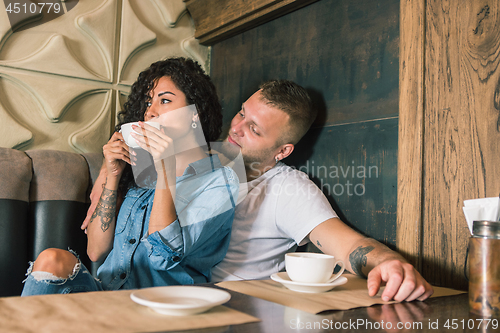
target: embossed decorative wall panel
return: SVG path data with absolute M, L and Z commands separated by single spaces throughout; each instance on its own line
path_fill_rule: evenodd
M 194 26 L 182 0 L 82 0 L 71 10 L 49 22 L 18 32 L 12 32 L 4 4 L 0 1 L 0 120 L 1 126 L 0 146 L 21 149 L 39 148 L 81 152 L 99 152 L 109 137 L 116 120 L 116 116 L 139 72 L 155 61 L 170 56 L 186 56 L 197 60 L 207 70 L 208 48 L 200 45 L 194 37 Z

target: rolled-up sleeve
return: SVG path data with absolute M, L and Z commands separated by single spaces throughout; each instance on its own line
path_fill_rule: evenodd
M 182 234 L 182 229 L 178 220 L 177 219 L 167 227 L 144 238 L 142 241 L 147 248 L 149 255 L 149 259 L 153 268 L 157 270 L 167 270 L 179 264 L 184 256 L 184 244 Z
M 239 182 L 237 177 L 231 169 L 221 168 L 213 176 L 213 182 L 209 185 L 200 190 L 199 194 L 189 200 L 181 197 L 176 203 L 176 209 L 178 213 L 178 219 L 165 228 L 146 237 L 142 241 L 148 249 L 148 254 L 151 267 L 156 270 L 169 270 L 176 266 L 186 264 L 186 256 L 203 257 L 209 261 L 214 261 L 213 265 L 223 258 L 227 249 L 227 236 L 230 232 L 238 192 Z

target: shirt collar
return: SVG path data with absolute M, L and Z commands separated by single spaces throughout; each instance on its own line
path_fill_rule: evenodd
M 211 155 L 207 157 L 197 161 L 190 163 L 188 167 L 184 171 L 183 175 L 194 174 L 200 174 L 209 171 L 213 171 L 216 169 L 220 168 L 222 166 L 220 161 L 218 155 Z

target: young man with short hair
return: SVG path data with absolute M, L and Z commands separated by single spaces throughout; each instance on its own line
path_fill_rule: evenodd
M 284 253 L 294 251 L 297 245 L 302 245 L 310 241 L 322 251 L 344 261 L 348 270 L 358 275 L 368 277 L 367 285 L 371 297 L 377 293 L 382 283 L 387 283 L 381 298 L 386 301 L 393 299 L 399 301 L 425 300 L 434 290 L 411 265 L 400 255 L 373 239 L 362 236 L 340 220 L 319 188 L 303 173 L 285 165 L 281 161 L 293 152 L 295 145 L 307 131 L 317 116 L 306 90 L 291 81 L 281 81 L 273 80 L 265 83 L 247 100 L 232 121 L 226 141 L 240 149 L 244 159 L 247 176 L 248 194 L 236 209 L 228 252 L 224 260 L 212 269 L 213 281 L 268 278 L 272 274 L 284 269 Z

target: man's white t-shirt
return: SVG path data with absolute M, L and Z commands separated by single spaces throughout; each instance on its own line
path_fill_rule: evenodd
M 319 224 L 337 215 L 322 192 L 308 177 L 304 172 L 299 171 L 279 162 L 277 165 L 258 178 L 246 184 L 248 188 L 248 193 L 243 201 L 237 205 L 234 218 L 229 248 L 224 260 L 212 269 L 212 281 L 270 278 L 271 274 L 283 270 L 285 253 L 295 251 L 297 244 L 302 245 L 308 242 L 307 236 Z

